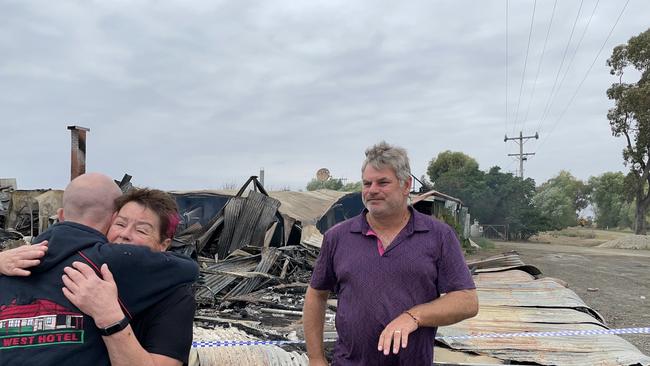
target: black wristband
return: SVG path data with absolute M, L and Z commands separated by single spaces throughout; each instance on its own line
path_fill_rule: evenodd
M 129 324 L 129 319 L 126 315 L 122 320 L 107 327 L 103 328 L 98 328 L 101 335 L 104 336 L 109 336 L 114 334 L 126 328 Z

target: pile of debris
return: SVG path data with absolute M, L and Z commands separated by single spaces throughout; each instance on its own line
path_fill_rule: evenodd
M 47 190 L 43 189 L 35 190 L 19 190 L 15 189 L 15 185 L 2 185 L 3 178 L 0 182 L 0 229 L 21 233 L 20 234 L 25 237 L 30 237 L 35 236 L 46 229 L 56 219 L 56 210 L 62 206 L 62 199 L 63 191 L 59 190 Z
M 23 235 L 19 232 L 12 229 L 4 229 L 0 228 L 0 252 L 7 249 L 11 249 L 25 244 Z
M 238 310 L 241 304 L 248 302 L 260 304 L 277 302 L 275 298 L 265 299 L 271 290 L 280 288 L 284 291 L 297 291 L 303 294 L 318 253 L 317 248 L 301 243 L 302 222 L 279 212 L 280 201 L 268 195 L 255 177 L 251 177 L 241 189 L 232 196 L 222 193 L 174 193 L 181 207 L 182 225 L 173 241 L 172 250 L 195 257 L 200 265 L 201 279 L 197 285 L 196 298 L 199 305 L 220 312 L 226 309 Z M 300 310 L 290 300 L 282 310 Z M 253 184 L 254 190 L 246 191 L 248 184 Z
M 650 250 L 650 237 L 643 235 L 638 235 L 630 234 L 617 239 L 611 240 L 601 244 L 597 247 L 604 248 L 632 249 Z

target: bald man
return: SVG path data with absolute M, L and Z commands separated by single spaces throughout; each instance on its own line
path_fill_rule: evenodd
M 114 211 L 114 200 L 122 194 L 111 178 L 97 173 L 89 173 L 74 179 L 64 191 L 63 206 L 57 213 L 61 222 L 54 225 L 37 238 L 36 242 L 48 240 L 49 246 L 48 254 L 42 260 L 40 265 L 32 269 L 30 277 L 0 277 L 0 365 L 109 365 L 109 359 L 102 337 L 116 333 L 126 328 L 131 318 L 170 294 L 175 287 L 195 281 L 198 275 L 198 266 L 191 259 L 171 253 L 152 253 L 147 247 L 127 245 L 109 245 L 104 234 L 109 228 Z M 97 328 L 93 319 L 82 313 L 63 295 L 63 269 L 76 261 L 88 264 L 98 272 L 103 263 L 109 266 L 118 287 L 124 318 L 120 321 L 105 328 Z
M 63 200 L 63 207 L 57 210 L 57 215 L 60 221 L 70 221 L 85 225 L 94 229 L 100 232 L 107 232 L 112 220 L 115 209 L 115 200 L 122 195 L 121 190 L 110 177 L 97 173 L 88 173 L 80 176 L 70 182 L 64 191 Z

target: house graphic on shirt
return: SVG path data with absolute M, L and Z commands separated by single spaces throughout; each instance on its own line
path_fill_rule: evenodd
M 83 343 L 84 334 L 83 325 L 83 314 L 69 309 L 51 301 L 43 299 L 38 299 L 31 303 L 23 305 L 17 305 L 15 299 L 8 305 L 0 305 L 0 350 L 8 348 L 44 346 L 66 343 Z

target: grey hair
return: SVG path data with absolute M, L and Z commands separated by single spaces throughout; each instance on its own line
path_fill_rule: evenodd
M 401 147 L 391 145 L 384 141 L 382 141 L 377 144 L 369 148 L 365 152 L 366 158 L 363 163 L 361 171 L 363 172 L 368 164 L 372 166 L 376 169 L 382 169 L 386 167 L 393 169 L 400 183 L 404 184 L 407 182 L 411 175 L 409 160 L 406 150 Z

